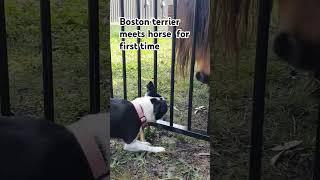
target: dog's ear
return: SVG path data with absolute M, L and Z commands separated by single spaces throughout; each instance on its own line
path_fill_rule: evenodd
M 155 91 L 155 87 L 152 81 L 150 81 L 147 85 L 147 90 L 149 91 L 153 91 L 154 92 Z
M 158 95 L 156 92 L 155 86 L 154 85 L 152 81 L 150 81 L 147 86 L 147 92 L 145 96 L 157 97 Z

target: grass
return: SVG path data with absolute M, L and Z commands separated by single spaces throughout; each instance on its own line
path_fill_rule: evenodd
M 77 0 L 75 1 L 55 1 L 51 3 L 52 25 L 53 61 L 54 94 L 55 116 L 56 122 L 66 124 L 73 122 L 79 117 L 87 113 L 89 109 L 89 95 L 88 54 L 88 36 L 87 13 L 87 1 L 83 0 Z M 40 3 L 37 1 L 25 0 L 18 0 L 14 1 L 5 1 L 6 9 L 8 41 L 8 51 L 12 108 L 15 114 L 35 116 L 39 117 L 43 115 L 42 76 L 41 47 L 40 14 Z M 108 35 L 108 31 L 105 22 L 100 24 L 100 45 L 101 67 L 106 67 L 101 69 L 101 88 L 107 89 L 108 69 L 110 62 L 110 58 L 107 49 L 109 45 L 105 39 Z M 102 9 L 107 9 L 108 5 L 106 2 L 100 2 L 100 18 L 105 19 L 107 12 Z M 102 109 L 106 109 L 106 103 L 109 96 L 106 91 L 102 91 L 101 95 Z

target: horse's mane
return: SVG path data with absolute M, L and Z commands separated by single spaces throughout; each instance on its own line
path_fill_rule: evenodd
M 196 31 L 197 35 L 196 50 L 196 59 L 200 60 L 209 61 L 210 59 L 210 45 L 213 45 L 223 50 L 225 55 L 238 55 L 242 42 L 253 36 L 250 36 L 255 33 L 256 17 L 257 7 L 258 3 L 253 0 L 198 0 L 200 4 L 200 13 L 198 19 L 197 18 L 198 24 Z M 176 52 L 176 66 L 181 75 L 185 75 L 190 64 L 192 47 L 192 36 L 188 39 L 177 39 Z M 178 0 L 177 17 L 182 20 L 180 28 L 184 30 L 190 30 L 192 33 L 193 27 L 194 9 L 195 1 L 193 0 Z M 209 23 L 211 27 L 209 29 Z
M 212 28 L 213 33 L 211 37 L 211 42 L 214 42 L 214 45 L 219 46 L 224 51 L 226 55 L 233 55 L 238 54 L 240 49 L 241 43 L 246 41 L 251 35 L 255 33 L 256 18 L 257 6 L 258 5 L 257 1 L 251 0 L 214 0 L 211 6 L 212 11 L 211 16 L 212 17 L 211 22 L 212 27 L 211 26 L 210 31 Z
M 192 42 L 193 34 L 192 36 L 194 18 L 195 0 L 178 0 L 177 9 L 177 19 L 181 19 L 181 23 L 178 28 L 184 31 L 189 30 L 191 34 L 190 38 L 184 39 L 176 39 L 176 60 L 177 61 L 176 66 L 181 75 L 185 75 L 189 66 L 192 54 Z M 209 42 L 209 33 L 208 35 L 209 27 L 209 19 L 210 13 L 209 0 L 198 0 L 200 4 L 199 5 L 201 10 L 197 19 L 198 25 L 196 28 L 197 37 L 196 46 L 196 59 L 209 60 L 210 49 Z

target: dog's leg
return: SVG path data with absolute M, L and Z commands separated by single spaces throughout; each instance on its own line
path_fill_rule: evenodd
M 140 130 L 139 135 L 140 133 L 140 141 L 145 142 L 146 140 L 145 139 L 144 132 L 141 126 Z
M 145 140 L 145 137 L 144 132 L 142 127 L 141 126 L 139 134 L 141 143 L 143 143 L 147 145 L 152 145 L 150 143 Z
M 125 144 L 124 146 L 124 150 L 130 151 L 133 152 L 145 151 L 157 153 L 158 152 L 164 152 L 165 150 L 165 148 L 161 147 L 155 147 L 147 145 L 146 144 L 141 142 L 142 141 L 134 140 L 133 142 L 129 144 Z

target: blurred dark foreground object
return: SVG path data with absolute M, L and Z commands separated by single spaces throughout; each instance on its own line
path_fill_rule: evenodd
M 3 180 L 59 180 L 105 180 L 109 179 L 109 174 L 107 148 L 108 143 L 107 122 L 108 115 L 105 113 L 86 116 L 75 123 L 67 127 L 62 126 L 43 119 L 36 119 L 28 117 L 0 117 L 0 179 Z M 105 164 L 100 164 L 102 160 Z

